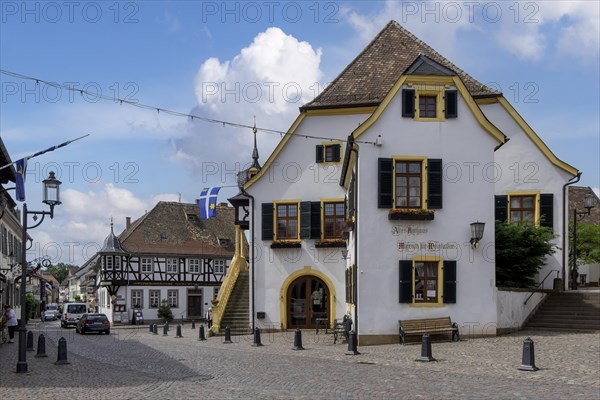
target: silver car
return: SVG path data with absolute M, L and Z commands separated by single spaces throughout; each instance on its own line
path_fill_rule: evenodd
M 76 332 L 82 334 L 89 332 L 96 332 L 110 334 L 110 322 L 105 314 L 99 313 L 90 313 L 86 314 L 83 314 L 77 323 L 76 328 Z

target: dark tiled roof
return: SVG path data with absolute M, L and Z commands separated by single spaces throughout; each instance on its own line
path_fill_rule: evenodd
M 580 221 L 587 224 L 600 225 L 600 200 L 590 187 L 569 186 L 568 192 L 569 202 L 569 211 L 568 218 L 572 220 L 573 214 L 573 210 L 575 209 L 579 212 L 585 212 L 587 211 L 584 206 L 584 198 L 589 194 L 593 196 L 596 200 L 595 206 L 591 210 L 591 214 L 583 217 Z
M 472 96 L 477 97 L 496 96 L 500 93 L 482 84 L 463 71 L 432 48 L 394 21 L 390 21 L 386 26 L 375 38 L 342 72 L 315 100 L 304 105 L 301 109 L 314 109 L 334 107 L 344 107 L 364 105 L 378 105 L 384 98 L 400 77 L 417 59 L 420 55 L 424 55 L 456 73 L 464 83 Z
M 217 205 L 217 217 L 202 221 L 199 216 L 198 204 L 192 204 L 172 202 L 159 202 L 152 210 L 132 223 L 119 237 L 124 248 L 131 253 L 164 254 L 220 256 L 232 256 L 235 249 L 235 239 L 234 208 L 223 205 Z
M 111 230 L 110 234 L 106 237 L 105 241 L 100 253 L 121 254 L 127 254 L 127 251 L 123 248 L 119 239 L 114 233 L 112 223 L 111 224 Z

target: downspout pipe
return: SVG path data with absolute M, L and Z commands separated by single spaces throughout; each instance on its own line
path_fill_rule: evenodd
M 562 261 L 562 269 L 563 291 L 565 291 L 567 286 L 566 283 L 567 282 L 566 275 L 566 266 L 568 262 L 568 252 L 566 252 L 568 241 L 568 234 L 567 227 L 569 212 L 568 214 L 567 197 L 567 187 L 576 183 L 580 180 L 582 173 L 578 171 L 577 176 L 574 177 L 565 184 L 563 185 L 562 212 L 563 210 L 562 239 L 563 258 Z
M 255 201 L 254 197 L 245 191 L 243 187 L 241 187 L 241 192 L 246 196 L 251 199 L 252 203 L 251 210 L 251 268 L 251 282 L 252 286 L 251 297 L 252 327 L 252 331 L 254 334 L 256 326 L 255 320 L 256 316 L 255 307 L 255 238 L 255 223 L 255 212 L 254 214 L 255 206 Z
M 354 227 L 354 259 L 357 285 L 356 286 L 354 314 L 354 330 L 358 339 L 359 335 L 358 304 L 359 299 L 358 290 L 358 276 L 359 272 L 358 263 L 358 221 L 359 199 L 359 175 L 358 171 L 359 167 L 359 146 L 352 141 L 351 153 L 354 152 L 356 156 L 356 160 L 355 188 L 354 194 L 355 196 L 355 201 L 354 212 L 355 216 Z

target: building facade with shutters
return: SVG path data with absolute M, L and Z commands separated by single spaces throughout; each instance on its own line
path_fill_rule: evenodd
M 512 218 L 532 218 L 533 223 L 552 223 L 556 233 L 561 231 L 563 187 L 578 171 L 555 157 L 497 90 L 484 86 L 392 20 L 314 101 L 301 107 L 300 114 L 260 172 L 243 186 L 254 198 L 256 213 L 253 234 L 261 253 L 255 258 L 254 311 L 261 314 L 260 325 L 277 329 L 314 328 L 324 321 L 331 326 L 334 319 L 351 316 L 361 345 L 398 342 L 398 320 L 450 316 L 465 335 L 495 335 L 499 312 L 495 280 L 494 221 L 504 213 Z M 516 183 L 506 175 L 517 162 L 528 179 Z M 473 224 L 485 226 L 482 237 L 473 237 Z M 535 184 L 528 174 L 537 165 Z M 534 201 L 532 216 L 526 212 L 530 201 Z M 550 258 L 548 268 L 556 268 Z

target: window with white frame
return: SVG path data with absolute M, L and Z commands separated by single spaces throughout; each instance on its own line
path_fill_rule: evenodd
M 178 272 L 177 259 L 175 258 L 170 258 L 166 259 L 166 272 L 169 273 L 176 273 Z
M 224 274 L 225 272 L 225 260 L 221 259 L 217 259 L 213 260 L 213 270 L 215 274 Z
M 169 306 L 173 308 L 177 308 L 178 306 L 178 290 L 168 290 L 167 293 L 167 299 Z
M 150 308 L 158 308 L 160 304 L 160 290 L 150 290 L 149 293 L 149 304 Z
M 190 259 L 189 262 L 189 272 L 192 273 L 200 273 L 200 260 L 198 259 Z
M 114 265 L 115 269 L 120 269 L 121 267 L 121 257 L 119 256 L 114 256 Z
M 131 293 L 131 304 L 132 308 L 142 308 L 143 306 L 143 290 L 132 290 Z
M 105 256 L 105 266 L 107 270 L 112 270 L 113 268 L 113 256 Z
M 153 262 L 152 258 L 148 257 L 142 257 L 140 261 L 140 266 L 142 274 L 143 273 L 149 273 L 153 272 Z

